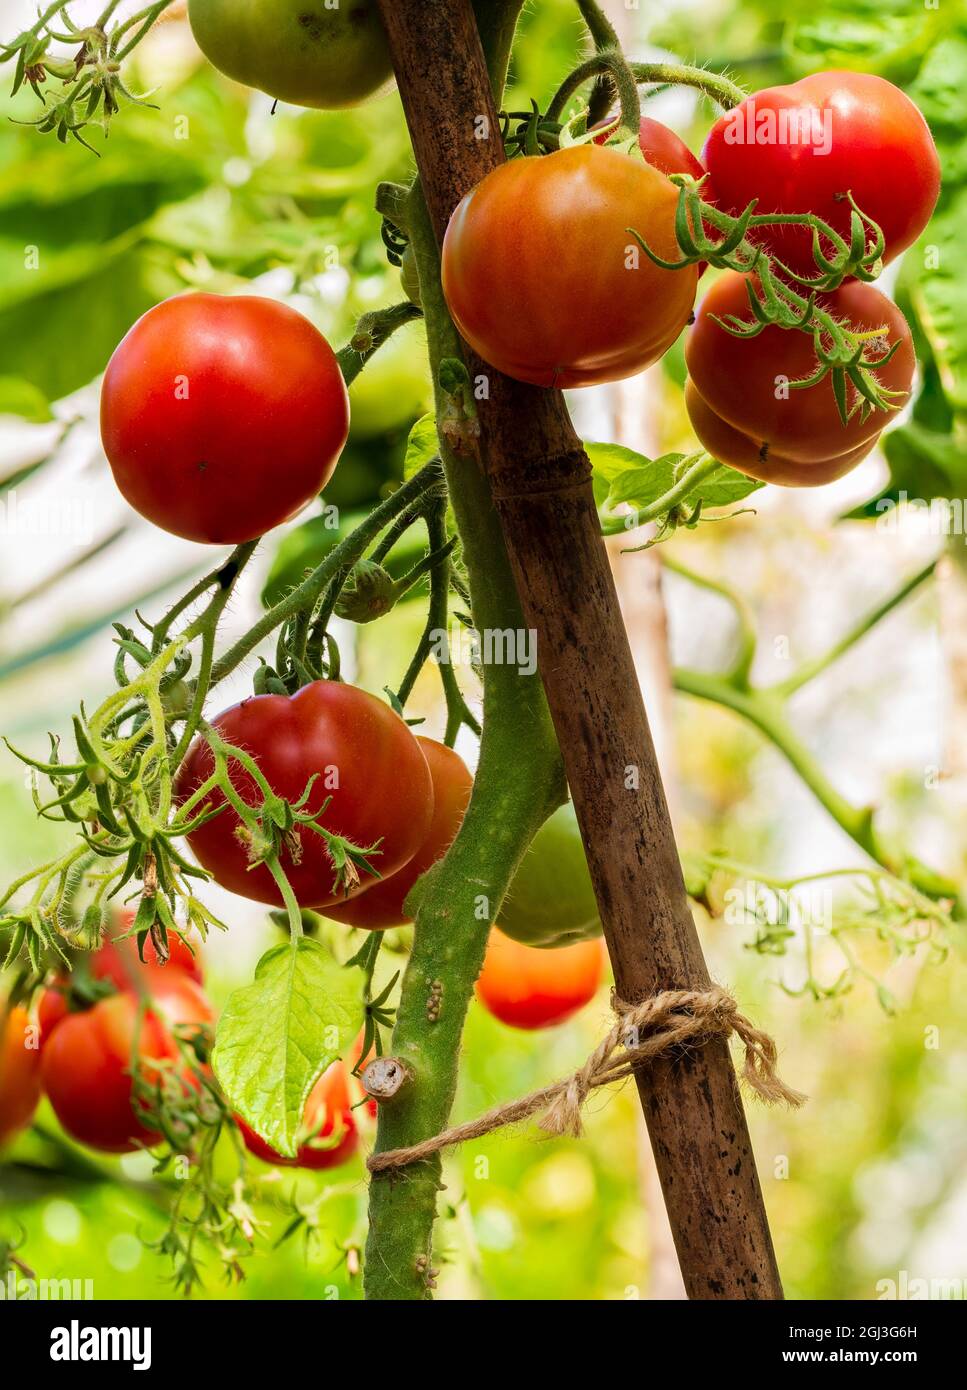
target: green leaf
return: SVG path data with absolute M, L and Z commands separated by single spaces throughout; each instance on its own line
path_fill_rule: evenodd
M 281 1156 L 295 1157 L 305 1107 L 310 1091 L 321 1073 L 352 1046 L 364 1020 L 362 971 L 340 965 L 322 943 L 303 936 L 299 941 L 274 947 L 259 961 L 253 983 L 232 993 L 218 1025 L 211 1065 L 233 1109 Z
M 0 376 L 0 416 L 8 415 L 18 416 L 33 423 L 47 423 L 53 419 L 48 400 L 36 386 L 21 377 L 7 376 Z
M 676 470 L 685 456 L 680 454 L 669 454 L 652 461 L 626 447 L 610 444 L 585 443 L 594 470 L 596 498 L 612 508 L 624 503 L 643 510 L 667 493 L 676 482 Z M 710 474 L 695 484 L 681 501 L 684 506 L 694 508 L 700 500 L 706 508 L 729 506 L 761 488 L 763 484 L 721 464 Z M 602 498 L 599 492 L 599 484 L 607 484 Z
M 788 59 L 799 72 L 847 68 L 851 70 L 875 72 L 900 82 L 910 80 L 946 18 L 935 9 L 910 5 L 907 0 L 831 0 L 828 4 L 811 4 L 800 18 L 787 25 L 784 35 L 784 46 Z
M 953 435 L 933 430 L 913 421 L 887 432 L 883 437 L 881 447 L 890 469 L 890 483 L 873 497 L 847 514 L 844 519 L 856 520 L 875 519 L 891 512 L 888 503 L 900 503 L 901 497 L 910 502 L 928 504 L 936 499 L 945 499 L 964 496 L 967 491 L 967 466 L 962 449 Z
M 410 478 L 439 453 L 439 442 L 437 434 L 435 414 L 429 413 L 422 416 L 413 426 L 409 434 L 404 463 L 404 479 Z

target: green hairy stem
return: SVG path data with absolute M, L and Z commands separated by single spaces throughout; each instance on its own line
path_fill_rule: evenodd
M 488 664 L 483 669 L 484 713 L 480 755 L 472 797 L 462 828 L 445 859 L 423 881 L 412 952 L 403 982 L 392 1051 L 405 1062 L 413 1077 L 394 1101 L 380 1110 L 377 1153 L 412 1144 L 446 1127 L 455 1094 L 463 1024 L 491 924 L 529 840 L 565 794 L 557 744 L 540 680 L 510 665 Z M 437 1157 L 398 1174 L 385 1173 L 372 1180 L 365 1279 L 367 1299 L 416 1300 L 430 1297 L 433 1285 L 432 1241 L 441 1170 Z M 474 623 L 479 633 L 511 629 L 523 633 L 524 623 L 501 532 L 484 477 L 473 458 L 458 457 L 441 436 L 441 450 L 470 585 Z M 444 359 L 461 358 L 461 346 L 442 298 L 436 242 L 418 186 L 411 195 L 407 222 L 419 269 L 433 377 Z M 482 34 L 492 75 L 504 73 L 519 2 L 483 7 L 489 21 Z M 438 415 L 442 418 L 450 401 L 438 387 Z

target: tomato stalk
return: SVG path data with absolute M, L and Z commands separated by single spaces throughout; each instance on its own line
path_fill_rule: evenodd
M 949 900 L 957 917 L 965 911 L 957 884 L 885 838 L 877 830 L 872 808 L 855 806 L 834 787 L 813 754 L 800 739 L 789 720 L 787 709 L 790 698 L 863 639 L 873 628 L 933 576 L 937 561 L 931 561 L 867 614 L 823 654 L 804 663 L 786 679 L 769 686 L 754 685 L 750 677 L 757 641 L 745 602 L 724 584 L 708 580 L 672 559 L 667 565 L 688 581 L 722 595 L 734 607 L 740 621 L 740 653 L 729 669 L 715 674 L 678 667 L 673 674 L 674 688 L 695 698 L 719 704 L 751 723 L 784 757 L 818 801 L 844 832 L 876 863 L 891 874 L 904 879 L 929 898 Z
M 483 730 L 473 794 L 461 829 L 445 860 L 423 879 L 411 956 L 404 976 L 391 1049 L 408 1069 L 408 1085 L 380 1114 L 377 1152 L 405 1145 L 446 1125 L 455 1092 L 463 1022 L 483 956 L 492 919 L 531 837 L 564 796 L 557 745 L 540 682 L 508 665 L 487 665 L 483 671 Z M 403 1182 L 386 1175 L 372 1181 L 366 1267 L 366 1296 L 372 1299 L 422 1299 L 431 1285 L 432 1237 L 441 1167 L 437 1158 L 408 1174 Z M 441 434 L 441 452 L 469 579 L 474 623 L 478 630 L 525 629 L 498 520 L 485 480 L 473 461 L 457 456 Z M 419 267 L 430 355 L 441 417 L 447 403 L 438 372 L 440 363 L 463 353 L 442 298 L 437 246 L 419 187 L 415 187 L 407 210 L 412 241 Z M 442 986 L 443 1006 L 438 1017 L 428 1017 L 428 1002 L 434 981 Z M 447 732 L 452 732 L 458 706 L 450 706 Z M 442 665 L 446 689 L 454 673 Z

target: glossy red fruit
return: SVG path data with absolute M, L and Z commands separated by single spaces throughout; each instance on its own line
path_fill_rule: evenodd
M 928 125 L 914 103 L 898 88 L 877 75 L 845 71 L 818 72 L 792 84 L 758 91 L 717 121 L 706 139 L 701 160 L 710 173 L 709 190 L 721 210 L 738 216 L 752 199 L 757 199 L 756 213 L 815 213 L 848 242 L 851 208 L 845 194 L 851 193 L 860 210 L 882 227 L 886 245 L 884 259 L 887 263 L 912 244 L 926 226 L 940 191 L 940 162 Z M 817 274 L 810 233 L 800 228 L 765 228 L 755 231 L 756 238 L 798 274 Z
M 477 998 L 491 1014 L 508 1025 L 527 1030 L 553 1026 L 567 1021 L 594 997 L 603 979 L 606 957 L 604 942 L 599 938 L 550 949 L 525 946 L 494 928 L 491 932 L 482 970 L 476 984 Z
M 348 1161 L 358 1149 L 360 1137 L 354 1107 L 362 1099 L 363 1093 L 344 1060 L 336 1060 L 321 1076 L 311 1090 L 304 1114 L 305 1137 L 295 1158 L 286 1158 L 279 1155 L 240 1118 L 236 1117 L 244 1142 L 249 1151 L 264 1161 L 273 1165 L 318 1170 L 333 1168 Z
M 212 721 L 220 736 L 252 756 L 275 794 L 294 804 L 301 800 L 312 776 L 318 777 L 300 814 L 318 812 L 329 799 L 321 824 L 363 848 L 378 844 L 371 861 L 381 875 L 393 874 L 410 862 L 425 840 L 433 817 L 433 785 L 425 756 L 409 728 L 386 703 L 357 688 L 338 682 L 318 681 L 291 696 L 267 695 L 255 696 L 229 709 Z M 278 905 L 283 900 L 269 869 L 262 863 L 252 868 L 237 834 L 241 822 L 230 808 L 191 834 L 188 840 L 199 861 L 222 886 L 245 897 Z M 335 872 L 325 839 L 302 826 L 295 831 L 298 847 L 295 860 L 289 847 L 283 847 L 280 859 L 300 906 L 324 909 L 344 900 L 346 893 L 335 884 Z M 176 796 L 183 801 L 207 780 L 215 764 L 207 741 L 197 739 L 176 778 Z M 229 764 L 233 785 L 246 803 L 257 804 L 262 798 L 251 775 L 235 762 Z M 348 893 L 352 898 L 373 880 L 363 870 L 363 877 Z M 202 804 L 209 806 L 223 805 L 222 793 L 216 791 Z
M 656 267 L 626 230 L 633 227 L 657 254 L 672 261 L 680 257 L 673 227 L 678 191 L 658 170 L 616 151 L 591 144 L 564 149 L 547 156 L 514 159 L 492 171 L 457 205 L 447 230 L 442 253 L 443 288 L 451 313 L 464 339 L 481 358 L 512 378 L 546 387 L 586 386 L 632 376 L 659 359 L 676 339 L 691 313 L 697 278 L 694 266 L 673 272 Z
M 811 334 L 769 326 L 753 338 L 737 338 L 715 320 L 728 315 L 751 318 L 744 276 L 728 271 L 715 282 L 700 305 L 696 321 L 686 340 L 685 357 L 689 375 L 685 401 L 694 430 L 704 447 L 720 461 L 758 479 L 793 486 L 821 484 L 844 474 L 872 450 L 881 431 L 908 399 L 915 369 L 915 353 L 909 328 L 899 308 L 872 286 L 854 281 L 818 301 L 838 319 L 863 332 L 882 329 L 884 344 L 899 344 L 894 356 L 876 374 L 882 385 L 898 393 L 890 409 L 873 411 L 865 420 L 857 411 L 844 426 L 838 411 L 831 377 L 805 389 L 791 389 L 788 383 L 809 378 L 818 367 Z M 848 405 L 856 402 L 855 387 L 848 387 Z
M 213 1022 L 213 1012 L 202 990 L 191 979 L 175 974 L 160 979 L 161 971 L 151 982 L 151 1004 L 139 1020 L 139 1001 L 132 992 L 112 994 L 84 1012 L 72 1013 L 59 1022 L 42 1049 L 42 1085 L 64 1130 L 76 1140 L 95 1149 L 120 1154 L 157 1141 L 158 1136 L 147 1128 L 135 1108 L 132 1079 L 136 1066 L 147 1082 L 156 1079 L 159 1069 L 152 1063 L 178 1058 L 178 1048 L 171 1031 L 175 1025 L 203 1027 Z
M 350 901 L 327 909 L 327 916 L 351 926 L 369 929 L 383 929 L 413 921 L 404 910 L 404 903 L 410 890 L 421 876 L 445 854 L 461 825 L 472 790 L 473 778 L 460 756 L 439 742 L 418 736 L 418 742 L 427 760 L 433 785 L 434 811 L 428 834 L 418 851 L 405 867 L 389 877 L 383 878 Z
M 130 330 L 111 357 L 101 392 L 102 441 L 119 489 L 134 508 L 160 528 L 193 541 L 231 545 L 252 540 L 299 513 L 326 486 L 346 441 L 349 424 L 348 394 L 335 356 L 327 341 L 305 317 L 277 301 L 250 296 L 228 297 L 192 293 L 169 299 L 149 311 Z
M 681 173 L 690 175 L 696 179 L 702 179 L 705 170 L 700 162 L 677 133 L 664 124 L 652 118 L 642 116 L 639 129 L 639 146 L 645 161 L 665 175 Z M 595 143 L 604 144 L 611 134 L 607 130 L 603 135 L 595 138 Z
M 4 1005 L 0 1002 L 0 1147 L 8 1143 L 31 1122 L 41 1095 L 41 1057 L 27 1011 L 21 1006 L 15 1006 L 4 1013 Z

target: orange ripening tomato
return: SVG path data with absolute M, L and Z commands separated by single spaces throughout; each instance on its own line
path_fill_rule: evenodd
M 304 1113 L 305 1137 L 295 1158 L 285 1158 L 275 1151 L 240 1118 L 236 1117 L 244 1142 L 249 1151 L 264 1161 L 273 1165 L 318 1170 L 333 1168 L 349 1160 L 358 1149 L 360 1137 L 354 1107 L 364 1096 L 346 1061 L 336 1060 L 324 1071 L 311 1090 Z
M 841 322 L 859 331 L 882 331 L 882 343 L 869 343 L 867 355 L 878 358 L 897 343 L 897 351 L 875 374 L 881 385 L 897 393 L 890 408 L 872 410 L 866 418 L 856 410 L 845 425 L 841 420 L 830 375 L 806 389 L 794 389 L 789 383 L 810 378 L 819 366 L 811 333 L 768 325 L 756 337 L 738 338 L 715 319 L 733 315 L 748 321 L 751 317 L 745 277 L 729 270 L 716 281 L 701 302 L 696 321 L 686 338 L 685 358 L 689 376 L 684 400 L 694 429 L 704 448 L 720 461 L 755 478 L 789 486 L 814 486 L 842 476 L 871 451 L 882 429 L 908 400 L 916 364 L 911 332 L 899 308 L 871 285 L 853 281 L 818 299 L 819 304 Z M 846 403 L 853 408 L 858 394 L 850 383 Z
M 179 1054 L 171 1029 L 176 1026 L 203 1027 L 213 1022 L 213 1010 L 201 988 L 185 976 L 154 971 L 150 982 L 151 1004 L 139 1020 L 139 1001 L 133 993 L 123 992 L 109 996 L 82 1012 L 72 1013 L 60 1021 L 44 1045 L 42 1056 L 42 1085 L 64 1130 L 80 1143 L 105 1152 L 122 1154 L 157 1141 L 159 1136 L 148 1129 L 137 1111 L 131 1076 L 136 1065 L 149 1083 L 159 1071 L 151 1062 L 175 1060 Z
M 607 951 L 601 938 L 554 948 L 538 948 L 523 945 L 494 928 L 491 932 L 482 970 L 476 984 L 477 998 L 492 1015 L 510 1026 L 530 1030 L 553 1026 L 567 1021 L 595 996 L 603 978 Z
M 540 386 L 564 388 L 597 384 L 632 376 L 658 360 L 677 338 L 691 313 L 698 276 L 694 265 L 674 272 L 655 266 L 627 229 L 634 228 L 655 253 L 672 262 L 680 258 L 674 227 L 678 191 L 659 170 L 616 151 L 593 144 L 567 148 L 546 156 L 514 159 L 492 171 L 456 207 L 446 233 L 441 259 L 444 295 L 460 333 L 476 354 L 509 377 Z
M 27 1011 L 20 1004 L 12 1007 L 0 1021 L 2 1028 L 0 1035 L 0 1146 L 4 1145 L 30 1124 L 41 1095 L 41 1053 L 39 1047 L 31 1045 L 35 1040 Z
M 404 910 L 405 898 L 419 878 L 447 852 L 461 825 L 472 790 L 473 778 L 460 756 L 451 749 L 434 740 L 418 735 L 417 740 L 427 761 L 433 785 L 434 809 L 429 831 L 421 847 L 406 866 L 392 875 L 382 878 L 358 896 L 326 910 L 326 915 L 335 920 L 357 928 L 382 929 L 413 921 Z

